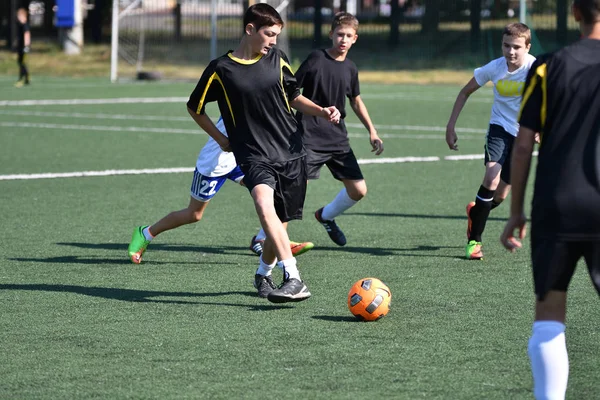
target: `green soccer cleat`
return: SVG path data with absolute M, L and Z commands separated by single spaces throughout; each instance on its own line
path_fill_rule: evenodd
M 470 260 L 479 260 L 483 259 L 482 244 L 481 242 L 478 242 L 474 240 L 470 240 L 466 247 L 466 258 Z
M 301 243 L 290 241 L 291 250 L 294 257 L 305 253 L 314 248 L 314 244 L 311 242 L 305 242 Z
M 146 240 L 142 230 L 149 226 L 139 226 L 134 229 L 131 241 L 128 248 L 128 253 L 130 258 L 132 262 L 136 264 L 140 264 L 142 260 L 142 256 L 151 240 Z

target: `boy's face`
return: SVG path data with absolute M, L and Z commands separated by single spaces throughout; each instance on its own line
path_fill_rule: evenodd
M 261 27 L 257 32 L 253 24 L 248 24 L 246 28 L 246 32 L 249 36 L 252 46 L 253 52 L 262 54 L 266 55 L 272 47 L 276 45 L 276 41 L 277 37 L 281 32 L 282 28 L 280 25 L 266 26 Z
M 330 32 L 330 37 L 332 40 L 333 48 L 341 54 L 346 53 L 356 41 L 358 37 L 355 29 L 348 25 L 341 25 L 336 27 L 334 31 Z
M 524 37 L 515 37 L 507 35 L 503 35 L 502 48 L 503 54 L 508 64 L 513 66 L 520 67 L 524 63 L 525 57 L 529 52 L 531 45 L 526 45 L 526 41 Z

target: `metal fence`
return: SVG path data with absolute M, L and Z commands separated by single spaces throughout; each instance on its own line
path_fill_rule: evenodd
M 525 15 L 526 21 L 533 31 L 533 54 L 550 51 L 577 38 L 576 25 L 568 13 L 566 0 L 528 0 L 526 13 L 521 13 L 519 0 L 393 0 L 303 0 L 268 0 L 272 5 L 279 8 L 286 22 L 282 45 L 294 63 L 299 63 L 313 48 L 328 46 L 331 18 L 337 11 L 344 10 L 355 13 L 360 21 L 359 40 L 351 51 L 351 58 L 362 68 L 378 70 L 435 68 L 471 68 L 501 55 L 501 31 L 506 24 L 517 21 Z M 120 0 L 119 37 L 119 55 L 129 63 L 147 66 L 162 64 L 181 65 L 188 64 L 203 65 L 216 55 L 220 55 L 236 46 L 242 33 L 242 15 L 249 3 L 239 0 Z M 322 11 L 315 14 L 315 9 Z

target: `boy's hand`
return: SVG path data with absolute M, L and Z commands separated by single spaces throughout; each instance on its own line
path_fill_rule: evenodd
M 458 147 L 457 143 L 458 139 L 457 135 L 453 126 L 447 126 L 446 131 L 446 141 L 448 145 L 450 150 L 458 151 Z
M 337 124 L 340 121 L 341 115 L 340 111 L 334 106 L 331 106 L 327 107 L 323 107 L 322 110 L 324 114 L 324 117 L 328 119 L 329 121 Z
M 522 247 L 521 239 L 522 240 L 526 237 L 526 219 L 525 215 L 519 215 L 515 216 L 511 216 L 507 222 L 503 232 L 501 235 L 500 240 L 503 245 L 508 251 L 513 252 L 517 249 Z M 518 230 L 518 239 L 514 237 L 515 230 Z
M 536 132 L 534 136 L 535 143 L 540 144 L 541 142 L 541 137 L 539 132 Z
M 371 132 L 370 137 L 370 143 L 372 147 L 372 148 L 371 152 L 375 152 L 375 155 L 380 155 L 384 150 L 383 142 L 379 137 L 377 133 L 378 132 Z
M 23 49 L 23 53 L 28 53 L 30 52 L 30 48 L 29 46 L 25 46 Z

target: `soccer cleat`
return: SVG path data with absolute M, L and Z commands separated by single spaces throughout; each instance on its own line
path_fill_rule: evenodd
M 254 283 L 253 282 L 254 287 L 258 290 L 258 295 L 262 298 L 266 298 L 273 290 L 277 288 L 273 281 L 271 276 L 266 276 L 258 274 L 255 274 Z
M 256 239 L 255 235 L 251 240 L 250 249 L 253 253 L 259 256 L 262 255 L 263 249 L 264 239 Z
M 478 242 L 474 240 L 470 240 L 466 247 L 466 258 L 470 260 L 479 260 L 483 259 L 482 244 L 481 242 Z
M 345 235 L 337 225 L 335 220 L 323 220 L 322 217 L 323 208 L 321 208 L 315 212 L 315 217 L 319 223 L 323 225 L 327 232 L 331 240 L 339 246 L 343 246 L 347 243 Z
M 267 297 L 270 302 L 274 303 L 297 302 L 302 301 L 308 299 L 311 295 L 306 285 L 300 279 L 290 278 L 292 279 L 285 280 L 280 287 L 270 292 Z
M 131 242 L 130 243 L 128 249 L 129 256 L 132 262 L 136 264 L 140 264 L 142 260 L 142 256 L 151 240 L 146 240 L 142 230 L 148 226 L 139 226 L 134 229 Z
M 476 203 L 475 202 L 471 202 L 467 204 L 466 208 L 466 212 L 468 219 L 467 236 L 467 240 L 471 239 L 470 238 L 471 229 L 472 225 L 472 221 L 470 216 L 470 212 L 473 207 L 474 207 Z
M 314 244 L 311 242 L 305 242 L 301 243 L 290 241 L 292 255 L 297 256 L 305 253 L 314 248 Z
M 25 85 L 25 81 L 24 80 L 21 80 L 17 81 L 14 85 L 15 87 L 20 88 L 24 86 Z

